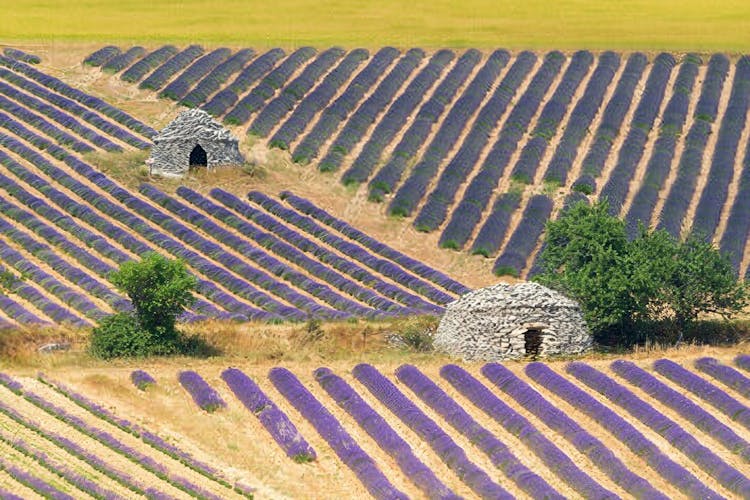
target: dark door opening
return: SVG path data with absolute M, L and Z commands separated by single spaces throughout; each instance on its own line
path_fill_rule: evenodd
M 198 166 L 207 167 L 207 155 L 204 149 L 200 145 L 196 145 L 191 152 L 189 158 L 189 164 L 191 167 Z
M 542 330 L 535 328 L 529 328 L 524 334 L 525 346 L 525 350 L 526 356 L 536 359 L 540 352 L 542 341 Z

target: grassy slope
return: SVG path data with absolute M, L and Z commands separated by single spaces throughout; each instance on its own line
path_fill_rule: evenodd
M 563 0 L 552 3 L 546 0 L 503 2 L 492 0 L 421 0 L 405 3 L 397 0 L 363 1 L 321 0 L 282 0 L 271 3 L 228 0 L 210 2 L 195 0 L 153 2 L 140 0 L 124 3 L 99 0 L 43 2 L 17 0 L 11 9 L 4 9 L 0 41 L 54 39 L 89 41 L 190 41 L 245 44 L 257 46 L 313 44 L 319 46 L 338 44 L 347 46 L 420 45 L 424 46 L 538 48 L 589 48 L 657 50 L 744 51 L 750 49 L 750 4 L 744 0 L 724 0 L 709 6 L 703 0 Z

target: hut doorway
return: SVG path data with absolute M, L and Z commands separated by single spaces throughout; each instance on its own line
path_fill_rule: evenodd
M 542 342 L 542 329 L 537 327 L 529 327 L 524 333 L 524 344 L 526 356 L 531 358 L 536 359 L 540 353 Z
M 190 154 L 189 159 L 189 167 L 207 167 L 208 163 L 207 159 L 207 155 L 204 149 L 198 144 L 193 148 Z

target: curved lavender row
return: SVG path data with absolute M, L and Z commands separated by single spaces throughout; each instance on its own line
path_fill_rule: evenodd
M 115 292 L 109 287 L 92 277 L 79 267 L 75 267 L 58 256 L 59 245 L 54 249 L 36 240 L 28 234 L 9 224 L 5 220 L 0 220 L 0 229 L 4 230 L 6 234 L 27 251 L 33 254 L 67 279 L 92 295 L 103 300 L 119 311 L 126 311 L 131 309 L 130 301 Z M 9 204 L 0 196 L 0 212 L 14 219 L 32 217 L 32 215 Z M 49 228 L 54 237 L 60 234 L 42 224 L 34 225 L 38 231 L 36 234 L 47 239 L 48 232 L 44 230 Z M 75 251 L 82 253 L 88 253 L 84 250 L 74 246 Z M 113 270 L 99 261 L 104 266 Z
M 125 142 L 139 149 L 147 149 L 150 144 L 135 136 L 130 131 L 102 118 L 99 114 L 79 104 L 73 100 L 51 91 L 46 87 L 0 67 L 0 76 L 12 83 L 19 88 L 51 103 L 65 111 L 77 116 L 104 132 Z M 66 117 L 62 117 L 59 111 L 49 106 L 40 106 L 39 110 L 57 121 L 57 117 L 65 118 L 68 124 L 72 127 L 77 125 Z M 77 132 L 91 135 L 91 133 L 79 126 Z M 25 99 L 24 104 L 32 103 L 32 99 Z M 0 57 L 0 63 L 2 63 L 2 57 Z M 23 96 L 19 93 L 19 99 Z
M 165 62 L 169 58 L 173 56 L 178 52 L 177 48 L 171 45 L 165 45 L 153 51 L 128 68 L 120 77 L 124 81 L 131 83 L 139 82 L 146 74 Z
M 659 130 L 659 134 L 648 162 L 643 180 L 634 198 L 626 217 L 626 227 L 629 237 L 633 238 L 637 235 L 639 222 L 648 226 L 660 192 L 669 175 L 675 150 L 686 120 L 690 98 L 702 62 L 699 56 L 695 54 L 688 54 L 681 65 L 673 87 L 672 95 L 664 111 Z
M 401 285 L 418 293 L 441 305 L 451 302 L 454 298 L 405 270 L 400 266 L 389 260 L 381 258 L 370 252 L 358 243 L 351 243 L 329 231 L 311 218 L 296 211 L 285 207 L 275 200 L 257 191 L 251 191 L 248 195 L 249 199 L 259 205 L 265 210 L 296 226 L 330 245 L 337 250 L 388 277 Z M 436 306 L 432 306 L 433 312 L 441 312 L 443 308 Z M 427 302 L 424 307 L 428 307 Z
M 624 444 L 635 454 L 640 457 L 658 474 L 681 491 L 693 498 L 723 498 L 719 494 L 707 487 L 685 468 L 668 457 L 651 441 L 626 420 L 544 364 L 536 362 L 526 365 L 525 372 L 530 378 L 590 417 L 612 434 Z M 738 473 L 728 484 L 732 484 L 743 477 Z M 726 486 L 727 482 L 721 482 Z
M 97 235 L 79 226 L 69 217 L 64 215 L 51 207 L 40 198 L 32 196 L 8 178 L 0 174 L 0 186 L 26 206 L 31 207 L 42 215 L 81 240 L 89 247 L 119 263 L 130 261 L 129 257 Z M 27 227 L 59 249 L 72 256 L 88 270 L 92 270 L 106 280 L 115 268 L 98 259 L 85 250 L 73 244 L 63 235 L 41 221 L 32 214 L 0 200 L 0 212 Z M 40 255 L 46 262 L 83 288 L 106 301 L 119 311 L 130 310 L 131 306 L 129 301 L 121 296 L 112 292 L 107 286 L 102 284 L 79 269 L 74 268 L 57 256 L 55 252 L 44 251 Z M 192 307 L 193 310 L 216 317 L 224 314 L 207 302 L 199 298 Z M 10 168 L 21 167 L 16 163 L 11 161 L 4 153 L 0 152 L 0 162 Z M 19 234 L 14 231 L 11 236 Z
M 10 58 L 23 62 L 30 64 L 38 64 L 41 62 L 41 58 L 39 56 L 25 52 L 21 50 L 9 47 L 3 49 L 3 54 Z
M 101 66 L 102 65 L 112 58 L 121 53 L 121 51 L 118 47 L 109 45 L 101 48 L 95 51 L 88 56 L 83 60 L 83 64 L 95 67 Z
M 360 244 L 371 251 L 395 262 L 410 271 L 438 285 L 451 292 L 461 295 L 471 290 L 467 287 L 436 270 L 374 239 L 340 219 L 336 218 L 324 210 L 320 209 L 307 200 L 297 196 L 288 191 L 283 191 L 279 196 L 297 210 L 321 222 Z
M 368 389 L 382 404 L 425 441 L 448 467 L 478 495 L 483 498 L 515 498 L 492 479 L 485 471 L 469 460 L 463 449 L 458 446 L 449 435 L 442 430 L 438 424 L 423 412 L 412 402 L 391 382 L 370 365 L 366 364 L 358 364 L 352 371 L 354 377 Z
M 263 302 L 266 296 L 250 293 L 254 289 L 247 282 L 231 276 L 226 270 L 213 265 L 205 258 L 186 248 L 164 233 L 152 229 L 146 225 L 144 221 L 121 207 L 110 202 L 95 191 L 53 165 L 42 156 L 12 138 L 0 136 L 0 142 L 19 154 L 57 181 L 84 199 L 91 200 L 93 205 L 107 215 L 116 219 L 142 235 L 149 240 L 179 258 L 183 258 L 195 268 L 222 283 L 234 293 L 251 301 L 256 300 Z M 134 198 L 129 192 L 121 188 L 107 177 L 90 166 L 74 157 L 68 155 L 64 161 L 78 173 L 117 198 L 130 202 L 129 208 L 144 206 L 143 202 Z M 239 304 L 233 299 L 218 291 L 225 302 L 229 302 L 236 311 L 251 317 L 264 319 L 274 316 L 270 313 Z M 32 184 L 39 186 L 47 186 L 47 182 L 22 168 L 13 169 L 14 174 L 29 180 Z M 200 280 L 198 290 L 211 296 L 217 294 L 216 286 L 212 283 Z M 142 251 L 136 252 L 140 255 L 152 250 L 142 246 Z M 63 204 L 57 203 L 64 209 Z
M 74 497 L 56 488 L 42 479 L 36 477 L 22 469 L 15 466 L 0 456 L 0 469 L 6 472 L 15 480 L 41 495 L 45 498 L 57 500 L 74 500 Z
M 74 456 L 82 460 L 96 470 L 137 494 L 144 495 L 148 493 L 152 496 L 158 497 L 163 494 L 146 485 L 141 484 L 133 478 L 126 474 L 112 467 L 105 461 L 99 457 L 85 450 L 78 444 L 65 437 L 58 434 L 46 431 L 36 423 L 27 419 L 11 407 L 0 401 L 0 413 L 4 414 L 20 425 L 26 428 Z
M 599 440 L 584 429 L 577 423 L 545 399 L 525 382 L 520 379 L 508 369 L 498 363 L 487 363 L 481 370 L 483 375 L 504 392 L 527 410 L 535 415 L 549 427 L 559 433 L 566 439 L 580 452 L 585 455 L 616 484 L 637 498 L 666 499 L 667 497 L 656 489 L 646 480 L 629 470 L 616 455 Z
M 471 255 L 482 255 L 487 258 L 491 257 L 498 252 L 503 241 L 510 224 L 513 213 L 519 208 L 521 200 L 521 193 L 512 190 L 497 197 L 493 205 L 492 210 L 474 241 L 471 248 Z
M 670 360 L 661 359 L 654 362 L 654 369 L 659 373 L 714 406 L 731 419 L 750 429 L 750 408 L 729 395 L 718 387 Z
M 178 101 L 184 97 L 190 90 L 193 85 L 230 57 L 232 53 L 230 49 L 222 47 L 214 50 L 195 61 L 176 78 L 172 81 L 159 93 L 159 97 L 172 99 Z
M 354 77 L 345 90 L 331 105 L 326 107 L 310 132 L 304 136 L 300 143 L 293 151 L 292 158 L 295 163 L 307 164 L 318 156 L 321 146 L 338 128 L 339 124 L 347 118 L 364 95 L 387 70 L 392 63 L 399 55 L 399 51 L 392 47 L 385 47 L 377 52 L 365 68 Z
M 409 50 L 383 79 L 373 92 L 357 109 L 347 120 L 345 124 L 331 144 L 326 154 L 319 163 L 318 168 L 322 171 L 337 171 L 344 159 L 360 141 L 370 126 L 375 122 L 376 118 L 392 100 L 396 93 L 415 70 L 425 55 L 423 50 L 414 48 Z
M 748 108 L 750 107 L 750 57 L 742 56 L 736 64 L 736 69 L 728 106 L 723 115 L 712 160 L 707 182 L 700 197 L 692 224 L 691 232 L 710 241 L 719 225 L 722 209 L 726 201 L 735 169 L 735 157 L 738 152 L 742 132 L 746 125 Z
M 738 392 L 747 398 L 750 398 L 750 379 L 738 371 L 731 367 L 720 363 L 715 358 L 703 357 L 695 361 L 695 366 L 701 371 L 710 375 Z
M 156 380 L 147 372 L 143 370 L 138 369 L 131 372 L 130 378 L 132 382 L 139 390 L 144 391 L 149 387 L 156 384 Z
M 304 97 L 323 75 L 327 73 L 330 69 L 345 53 L 344 49 L 333 47 L 322 52 L 309 64 L 305 67 L 301 74 L 285 86 L 276 97 L 267 103 L 255 118 L 248 129 L 248 133 L 265 138 L 279 122 L 285 116 L 295 108 L 297 103 Z
M 265 105 L 267 100 L 273 96 L 287 81 L 295 71 L 308 62 L 315 54 L 316 50 L 311 47 L 302 47 L 294 52 L 263 78 L 249 93 L 239 100 L 233 109 L 226 114 L 223 121 L 228 124 L 240 125 L 246 123 L 253 113 Z
M 0 290 L 0 309 L 16 322 L 20 324 L 30 325 L 34 324 L 39 325 L 44 325 L 51 324 L 50 321 L 43 319 L 29 311 L 26 308 L 4 294 Z
M 368 50 L 359 48 L 350 51 L 338 65 L 326 75 L 322 82 L 297 105 L 283 124 L 269 140 L 269 146 L 284 149 L 289 149 L 291 145 L 304 130 L 313 119 L 317 112 L 326 107 L 335 94 L 354 72 L 369 56 Z
M 222 476 L 220 471 L 194 458 L 193 456 L 145 429 L 122 418 L 117 416 L 110 411 L 64 385 L 50 380 L 40 373 L 37 377 L 39 381 L 50 387 L 93 415 L 140 439 L 145 443 L 173 458 L 194 471 L 228 488 L 232 488 L 231 484 Z M 247 496 L 250 492 L 245 488 L 240 488 L 240 484 L 235 484 L 234 489 Z
M 202 47 L 198 45 L 191 45 L 172 56 L 158 67 L 146 78 L 139 84 L 139 88 L 156 91 L 160 89 L 170 78 L 183 69 L 193 61 L 202 55 L 204 51 Z
M 546 55 L 542 65 L 533 77 L 527 88 L 509 114 L 499 133 L 499 137 L 478 169 L 477 174 L 469 183 L 463 197 L 452 213 L 451 218 L 440 236 L 440 246 L 445 247 L 447 242 L 451 242 L 452 247 L 461 248 L 465 245 L 479 221 L 510 161 L 512 156 L 549 88 L 561 69 L 566 58 L 560 51 L 552 51 Z
M 214 188 L 211 192 L 211 196 L 244 216 L 259 226 L 270 231 L 295 247 L 288 249 L 296 254 L 303 252 L 309 252 L 315 255 L 318 259 L 361 282 L 368 288 L 372 288 L 383 295 L 398 301 L 409 307 L 416 308 L 428 313 L 442 312 L 442 309 L 397 285 L 391 285 L 350 259 L 344 258 L 322 246 L 317 244 L 313 239 L 307 237 L 280 223 L 272 216 L 249 205 L 230 193 Z M 266 235 L 262 233 L 259 237 L 259 243 L 268 242 Z M 253 228 L 243 225 L 244 229 L 256 232 Z M 391 302 L 386 300 L 381 306 L 390 306 Z
M 365 487 L 376 499 L 404 499 L 408 498 L 405 494 L 395 488 L 380 470 L 375 462 L 352 438 L 329 411 L 311 394 L 289 370 L 279 367 L 269 370 L 269 378 L 278 391 L 296 408 L 305 419 L 309 421 L 320 435 L 329 445 L 346 466 L 352 470 Z
M 68 213 L 84 220 L 138 255 L 142 255 L 154 249 L 127 232 L 110 223 L 106 218 L 100 216 L 89 206 L 79 204 L 60 191 L 51 187 L 47 181 L 32 173 L 0 151 L 0 160 L 15 176 L 44 193 L 46 197 Z M 269 314 L 240 302 L 229 294 L 218 289 L 214 283 L 200 278 L 197 291 L 228 310 L 247 317 L 264 319 L 269 318 Z M 9 143 L 12 149 L 40 169 L 75 192 L 81 192 L 75 188 L 80 185 L 64 172 L 54 167 L 39 154 L 25 147 L 16 141 L 3 141 L 0 135 L 0 142 Z M 11 192 L 20 199 L 32 201 L 26 205 L 40 212 L 45 211 L 42 215 L 57 223 L 65 222 L 65 229 L 78 236 L 81 230 L 70 218 L 65 217 L 38 198 L 31 197 L 17 185 L 13 183 Z M 143 223 L 126 211 L 120 210 L 103 198 L 91 195 L 91 191 L 84 191 L 83 198 L 92 200 L 95 207 L 127 224 L 132 228 L 141 228 Z M 90 178 L 99 178 L 104 176 L 90 169 L 85 175 Z M 7 189 L 6 178 L 0 174 L 0 183 Z M 203 267 L 210 274 L 216 269 Z M 102 242 L 91 246 L 95 248 L 101 246 Z M 170 248 L 181 248 L 176 244 Z M 153 239 L 154 232 L 148 232 Z
M 446 67 L 453 61 L 455 55 L 452 51 L 444 49 L 436 52 L 406 87 L 401 95 L 393 101 L 374 127 L 372 133 L 359 154 L 354 160 L 348 170 L 344 172 L 341 178 L 341 182 L 346 185 L 363 182 L 367 180 L 376 166 L 380 161 L 383 151 L 391 142 L 401 129 L 416 107 L 422 102 L 423 98 L 439 80 Z
M 31 111 L 32 109 L 42 114 L 95 145 L 107 151 L 122 151 L 122 147 L 116 144 L 106 137 L 102 136 L 95 130 L 84 125 L 71 115 L 56 108 L 28 94 L 19 91 L 16 87 L 0 82 L 0 92 L 24 106 L 0 96 L 0 107 L 27 123 L 36 127 L 58 140 L 63 144 L 75 144 L 75 151 L 85 151 L 94 149 L 84 142 L 82 146 L 76 144 L 81 142 L 72 135 L 60 129 L 40 115 Z M 11 77 L 16 85 L 24 83 L 4 69 L 0 69 L 0 75 Z
M 589 175 L 594 178 L 598 178 L 611 151 L 614 140 L 619 135 L 622 123 L 634 97 L 635 89 L 640 80 L 648 61 L 647 57 L 643 53 L 636 52 L 630 56 L 616 87 L 603 112 L 600 123 L 591 142 L 587 153 L 583 160 L 581 175 Z
M 533 67 L 537 59 L 536 55 L 529 51 L 519 53 L 488 100 L 481 104 L 510 58 L 509 53 L 503 49 L 494 52 L 474 79 L 454 105 L 422 157 L 396 193 L 388 208 L 389 214 L 407 216 L 412 214 L 425 195 L 441 164 L 458 140 L 477 109 L 482 105 L 467 135 L 438 178 L 437 183 L 428 196 L 425 204 L 416 216 L 413 225 L 418 231 L 429 232 L 438 228 L 446 218 L 448 209 L 452 205 L 459 187 L 467 178 L 476 165 L 497 123 L 515 95 L 519 87 Z
M 630 182 L 643 155 L 648 137 L 661 106 L 671 72 L 676 63 L 675 59 L 671 54 L 661 53 L 654 60 L 642 94 L 630 123 L 630 128 L 618 153 L 617 161 L 607 182 L 603 187 L 600 193 L 600 197 L 609 199 L 609 213 L 618 216 L 627 196 Z
M 225 61 L 218 65 L 195 86 L 180 102 L 183 106 L 194 108 L 206 102 L 207 98 L 215 92 L 228 80 L 231 75 L 238 72 L 254 57 L 255 53 L 253 49 L 246 48 L 238 51 Z
M 56 297 L 63 303 L 72 308 L 85 317 L 97 321 L 108 315 L 91 301 L 88 297 L 65 285 L 52 275 L 46 272 L 30 261 L 22 254 L 0 239 L 0 259 L 15 269 L 52 295 Z M 0 232 L 6 234 L 18 232 L 15 228 L 4 220 L 0 218 Z M 39 248 L 26 248 L 27 251 L 33 252 Z
M 522 218 L 512 235 L 511 235 L 505 248 L 493 265 L 493 273 L 497 275 L 511 275 L 517 277 L 522 273 L 526 266 L 529 257 L 532 253 L 545 228 L 553 209 L 553 201 L 545 195 L 534 195 L 529 201 L 523 213 Z
M 566 183 L 568 173 L 575 159 L 578 155 L 578 149 L 585 136 L 589 133 L 589 127 L 600 107 L 605 94 L 620 65 L 620 56 L 608 50 L 599 56 L 599 61 L 588 83 L 583 95 L 574 108 L 569 118 L 562 136 L 544 175 L 544 180 L 562 185 Z
M 539 116 L 531 138 L 523 148 L 511 172 L 511 178 L 526 184 L 532 184 L 549 143 L 555 136 L 577 89 L 587 74 L 593 61 L 593 55 L 588 51 L 583 50 L 575 53 L 550 99 L 545 105 Z
M 88 424 L 84 420 L 49 402 L 30 391 L 24 391 L 23 398 L 61 421 L 69 425 L 152 473 L 173 486 L 193 496 L 214 500 L 221 500 L 219 497 L 192 483 L 187 479 L 171 472 L 163 465 L 151 457 L 123 443 L 110 434 Z
M 0 440 L 6 443 L 17 451 L 32 459 L 49 471 L 63 479 L 77 488 L 95 498 L 101 499 L 114 500 L 126 500 L 122 496 L 110 490 L 104 488 L 84 475 L 73 470 L 58 460 L 51 459 L 44 453 L 27 444 L 19 438 L 6 436 L 0 431 Z
M 222 408 L 226 408 L 226 404 L 218 393 L 197 373 L 191 370 L 179 372 L 178 379 L 183 388 L 190 394 L 197 406 L 210 413 Z
M 318 382 L 334 400 L 340 406 L 357 422 L 380 447 L 394 459 L 407 477 L 430 498 L 453 499 L 460 498 L 440 481 L 435 475 L 414 453 L 410 445 L 365 401 L 357 393 L 352 387 L 328 368 L 319 368 L 314 371 L 315 378 Z
M 716 54 L 711 57 L 703 83 L 700 97 L 693 115 L 694 121 L 685 138 L 685 146 L 677 168 L 677 175 L 668 194 L 660 216 L 658 228 L 667 230 L 672 236 L 679 237 L 684 218 L 693 197 L 698 177 L 702 167 L 704 153 L 709 136 L 712 132 L 712 124 L 717 117 L 720 98 L 730 65 L 728 58 L 721 54 Z
M 393 309 L 394 303 L 374 293 L 373 289 L 396 300 L 407 300 L 406 295 L 400 288 L 390 285 L 348 260 L 341 258 L 292 231 L 283 232 L 279 225 L 280 238 L 242 220 L 235 214 L 209 200 L 196 192 L 182 186 L 177 189 L 177 194 L 192 204 L 200 208 L 253 240 L 265 248 L 287 259 L 343 291 L 348 293 L 377 309 L 387 311 Z M 255 220 L 255 214 L 262 215 L 234 196 L 220 190 L 215 190 L 211 193 L 216 199 L 233 208 L 249 219 Z M 362 286 L 328 267 L 328 265 L 350 275 L 368 286 Z M 301 248 L 311 251 L 318 260 L 307 257 L 304 252 L 291 244 L 299 246 L 303 242 Z
M 481 59 L 481 53 L 475 49 L 468 49 L 458 60 L 446 77 L 440 83 L 429 100 L 422 104 L 411 125 L 390 154 L 386 163 L 368 183 L 368 200 L 380 202 L 386 194 L 392 191 L 413 159 L 428 137 L 433 127 L 438 122 L 445 112 L 448 105 L 453 104 L 454 98 Z M 492 54 L 488 61 L 493 59 Z
M 46 87 L 51 89 L 107 116 L 131 130 L 140 134 L 145 137 L 150 138 L 156 135 L 156 131 L 152 128 L 119 109 L 114 107 L 100 99 L 85 93 L 68 85 L 60 80 L 56 78 L 41 72 L 32 67 L 22 63 L 12 61 L 4 57 L 0 57 L 0 64 L 21 73 L 38 82 Z
M 315 460 L 317 456 L 314 449 L 307 442 L 284 412 L 277 407 L 257 385 L 254 381 L 237 368 L 228 368 L 222 372 L 221 377 L 227 384 L 232 391 L 248 410 L 256 416 L 272 437 L 288 456 L 297 462 L 307 462 Z
M 241 72 L 230 85 L 217 93 L 202 109 L 215 116 L 223 115 L 227 110 L 236 103 L 239 98 L 238 95 L 244 92 L 254 83 L 268 73 L 285 54 L 283 50 L 279 48 L 274 48 L 263 54 L 258 57 Z
M 577 466 L 571 459 L 524 417 L 515 411 L 464 369 L 454 365 L 445 365 L 440 371 L 440 375 L 465 397 L 506 429 L 532 450 L 550 470 L 577 492 L 587 498 L 618 498 L 615 494 L 602 487 Z
M 259 284 L 276 294 L 282 295 L 284 282 L 288 281 L 338 310 L 361 316 L 367 316 L 377 313 L 372 309 L 340 295 L 324 284 L 313 280 L 307 275 L 293 269 L 269 254 L 266 250 L 254 246 L 233 234 L 186 205 L 166 195 L 149 184 L 142 184 L 138 190 L 144 195 L 189 223 L 202 229 L 216 240 L 235 250 L 243 256 L 252 260 L 262 268 L 285 281 L 278 281 L 260 269 L 255 270 Z M 310 301 L 299 301 L 299 308 L 305 307 Z M 315 312 L 326 314 L 325 310 L 320 309 Z M 292 288 L 288 288 L 286 294 L 291 295 Z M 237 266 L 230 267 L 237 271 Z
M 685 431 L 681 426 L 658 411 L 649 404 L 636 396 L 630 391 L 602 373 L 583 363 L 576 362 L 568 365 L 566 370 L 587 385 L 627 411 L 634 417 L 659 434 L 673 446 L 683 453 L 719 483 L 731 491 L 746 497 L 750 491 L 750 481 L 737 470 L 729 465 L 708 448 L 696 440 L 693 435 Z M 619 431 L 618 427 L 609 424 L 608 428 Z
M 511 450 L 488 430 L 480 424 L 469 414 L 452 398 L 436 384 L 421 372 L 414 365 L 402 365 L 396 371 L 397 379 L 408 387 L 425 403 L 442 417 L 459 432 L 489 456 L 491 462 L 519 487 L 533 498 L 558 499 L 564 498 L 544 480 L 518 460 Z
M 101 66 L 103 71 L 111 73 L 116 73 L 121 71 L 132 64 L 138 59 L 144 56 L 146 52 L 144 48 L 139 46 L 133 46 L 125 52 L 117 55 Z
M 85 327 L 92 326 L 89 322 L 77 315 L 72 313 L 53 302 L 45 295 L 38 290 L 17 277 L 0 264 L 0 273 L 4 273 L 8 278 L 7 287 L 10 293 L 14 293 L 32 304 L 41 311 L 48 317 L 56 323 L 62 323 L 66 322 L 76 326 Z M 0 251 L 0 261 L 5 261 L 6 256 L 4 251 Z M 28 269 L 32 266 L 24 266 L 24 269 Z
M 699 429 L 712 436 L 720 442 L 729 450 L 739 455 L 746 461 L 750 461 L 750 444 L 717 418 L 689 399 L 663 383 L 652 375 L 631 362 L 619 360 L 611 363 L 611 368 L 615 373 L 643 391 L 651 397 L 672 409 Z
M 42 117 L 0 96 L 0 108 L 5 109 L 28 124 L 33 126 L 48 136 L 54 139 L 58 144 L 69 147 L 75 151 L 81 153 L 95 151 L 93 147 L 79 140 L 72 135 L 60 129 L 46 120 Z M 27 129 L 18 122 L 5 113 L 0 113 L 0 122 L 2 126 L 16 135 L 23 137 Z M 40 144 L 39 139 L 29 137 L 29 141 L 34 143 L 38 148 Z

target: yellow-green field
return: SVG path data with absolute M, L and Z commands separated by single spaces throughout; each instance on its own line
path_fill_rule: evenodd
M 275 45 L 296 46 L 307 44 L 375 47 L 390 44 L 398 46 L 455 47 L 560 48 L 618 49 L 743 52 L 750 49 L 750 3 L 746 0 L 724 0 L 709 2 L 705 0 L 528 0 L 511 2 L 499 0 L 419 0 L 408 2 L 393 0 L 366 1 L 348 0 L 207 1 L 203 0 L 158 1 L 140 0 L 117 2 L 98 0 L 3 0 L 0 4 L 4 19 L 0 29 L 0 42 L 50 40 L 142 42 L 159 41 L 243 44 L 259 47 Z

